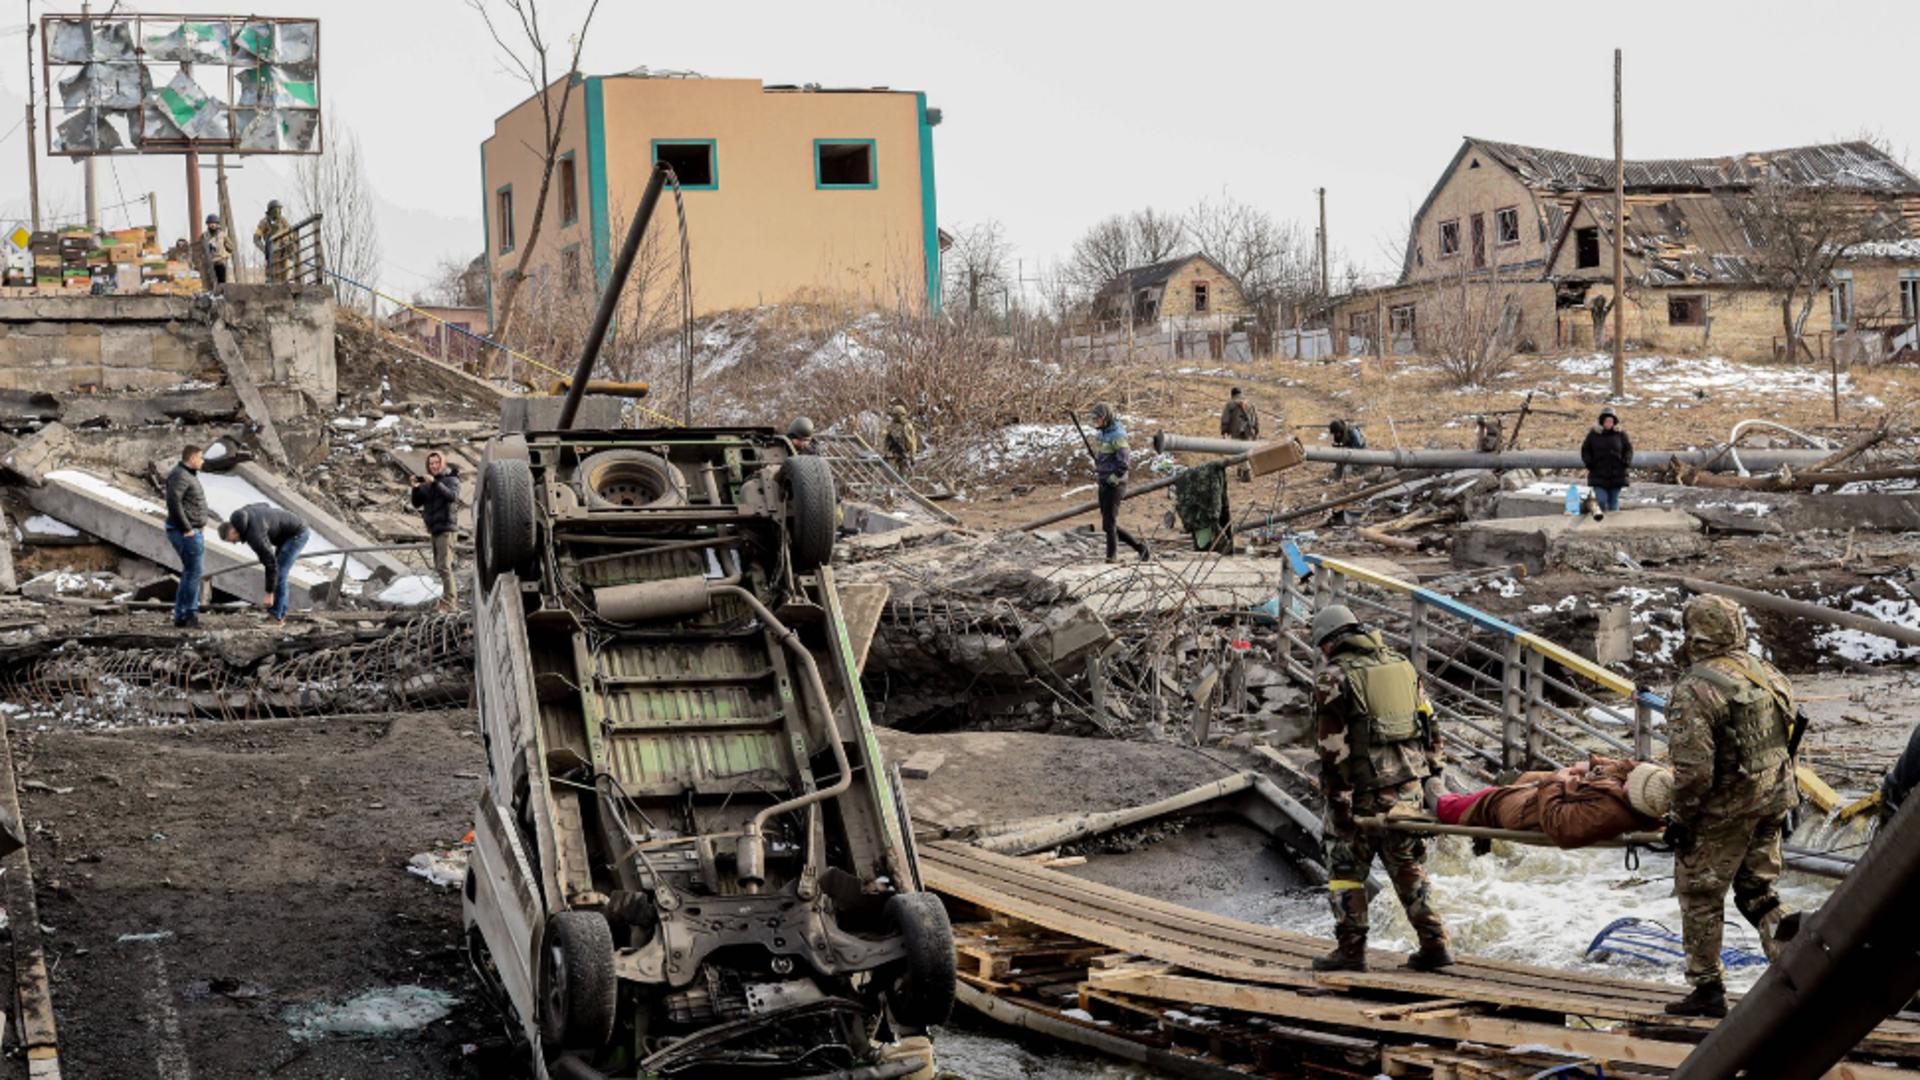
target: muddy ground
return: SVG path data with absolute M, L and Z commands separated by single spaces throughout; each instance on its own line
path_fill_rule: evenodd
M 466 1047 L 494 1033 L 459 950 L 459 895 L 406 872 L 411 855 L 455 843 L 468 831 L 483 758 L 470 713 L 451 711 L 391 716 L 216 724 L 133 731 L 12 733 L 38 889 L 66 1076 L 77 1077 L 445 1078 L 476 1074 Z M 420 986 L 462 998 L 450 1017 L 395 1037 L 294 1039 L 289 1018 L 303 1007 L 402 985 Z M 154 941 L 119 942 L 120 935 L 169 935 Z

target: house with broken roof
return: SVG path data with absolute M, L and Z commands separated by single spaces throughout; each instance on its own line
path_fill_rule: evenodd
M 1624 162 L 1625 336 L 1637 348 L 1766 355 L 1784 349 L 1783 288 L 1790 261 L 1820 280 L 1802 286 L 1787 319 L 1803 315 L 1805 338 L 1830 348 L 1835 341 L 1870 353 L 1920 314 L 1920 245 L 1912 234 L 1920 215 L 1920 179 L 1869 142 L 1851 142 L 1709 158 Z M 1412 219 L 1399 281 L 1336 299 L 1330 317 L 1356 348 L 1403 353 L 1426 351 L 1475 311 L 1516 350 L 1602 347 L 1609 343 L 1614 247 L 1613 160 L 1468 137 Z M 1789 250 L 1809 241 L 1832 256 L 1824 259 Z

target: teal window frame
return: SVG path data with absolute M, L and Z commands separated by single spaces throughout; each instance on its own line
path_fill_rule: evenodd
M 718 163 L 717 140 L 710 138 L 662 138 L 650 140 L 650 165 L 659 164 L 659 149 L 663 146 L 704 146 L 708 149 L 711 183 L 698 185 L 682 183 L 679 188 L 683 191 L 711 191 L 718 190 L 720 185 Z
M 878 165 L 877 140 L 870 138 L 815 138 L 813 142 L 813 165 L 816 190 L 873 190 L 878 188 Z M 867 183 L 853 184 L 827 183 L 821 179 L 821 147 L 830 145 L 864 145 L 869 149 L 870 179 Z
M 497 254 L 509 254 L 515 249 L 516 234 L 513 220 L 512 191 L 513 184 L 509 183 L 495 189 L 494 215 L 499 217 L 501 209 L 501 195 L 507 196 L 507 211 L 504 221 L 500 221 L 502 246 L 498 249 Z
M 573 215 L 569 217 L 562 213 L 561 227 L 571 226 L 579 221 L 579 211 L 581 202 L 579 192 L 579 170 L 576 162 L 572 171 L 572 183 L 571 187 Z M 558 157 L 555 170 L 565 176 L 565 170 L 560 168 L 559 162 L 574 162 L 576 152 L 569 150 Z M 567 202 L 566 196 L 568 189 L 564 184 L 557 194 L 563 212 Z

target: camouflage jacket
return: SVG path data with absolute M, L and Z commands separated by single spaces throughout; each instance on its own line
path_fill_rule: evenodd
M 1394 786 L 1425 778 L 1439 770 L 1440 759 L 1438 726 L 1432 723 L 1423 688 L 1416 693 L 1425 722 L 1425 737 L 1416 740 L 1373 745 L 1363 729 L 1368 720 L 1351 697 L 1347 673 L 1337 664 L 1328 662 L 1317 676 L 1314 703 L 1322 788 L 1329 799 L 1350 799 L 1353 793 Z M 1387 649 L 1377 629 L 1349 635 L 1335 644 L 1334 656 L 1349 651 L 1371 653 Z M 1353 760 L 1355 747 L 1365 744 L 1366 762 Z
M 1740 653 L 1724 652 L 1701 659 L 1675 684 L 1667 705 L 1669 748 L 1674 776 L 1671 814 L 1680 821 L 1786 812 L 1798 802 L 1791 759 L 1769 766 L 1749 775 L 1741 775 L 1727 728 L 1730 715 L 1726 693 L 1698 671 L 1703 666 L 1737 679 L 1747 679 Z M 1750 659 L 1785 704 L 1784 723 L 1791 720 L 1794 698 L 1792 684 L 1781 672 L 1757 658 Z
M 911 457 L 918 452 L 918 440 L 914 426 L 910 420 L 901 419 L 892 421 L 887 428 L 884 438 L 884 450 L 888 456 Z
M 1257 437 L 1259 432 L 1259 419 L 1253 407 L 1242 399 L 1234 399 L 1229 401 L 1223 408 L 1220 421 L 1220 431 L 1223 436 L 1249 440 Z

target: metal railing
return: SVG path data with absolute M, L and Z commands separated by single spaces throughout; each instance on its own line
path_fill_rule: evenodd
M 315 285 L 325 284 L 325 259 L 320 230 L 321 214 L 316 213 L 267 238 L 266 263 L 266 280 L 270 283 L 310 284 Z
M 1284 574 L 1276 605 L 1283 661 L 1290 676 L 1310 685 L 1324 661 L 1305 633 L 1315 610 L 1340 602 L 1409 657 L 1422 675 L 1446 744 L 1498 772 L 1518 772 L 1542 765 L 1556 767 L 1597 752 L 1649 759 L 1665 741 L 1663 698 L 1638 689 L 1633 682 L 1550 641 L 1440 593 L 1343 560 L 1300 554 L 1289 545 L 1290 573 Z

